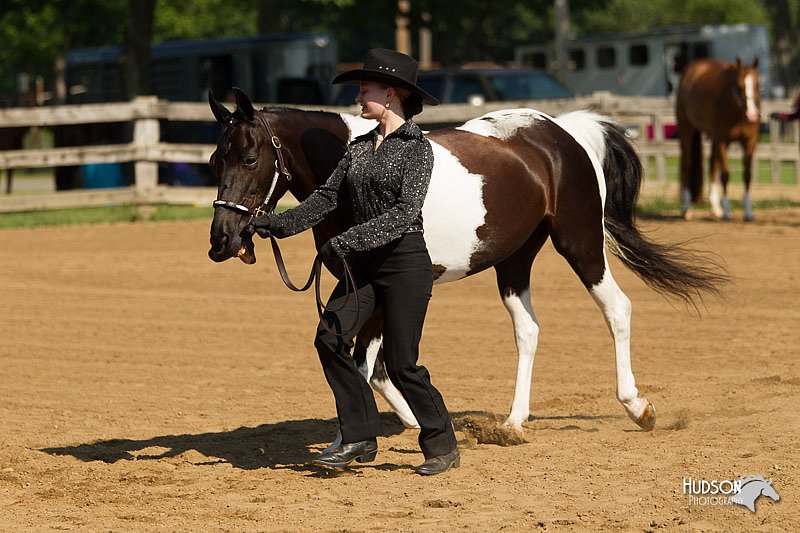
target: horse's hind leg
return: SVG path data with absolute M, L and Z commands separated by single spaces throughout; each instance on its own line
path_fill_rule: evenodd
M 534 258 L 548 237 L 547 225 L 542 222 L 523 247 L 495 267 L 499 292 L 505 307 L 511 317 L 515 335 L 515 340 L 518 353 L 518 362 L 514 396 L 510 413 L 504 425 L 520 430 L 530 414 L 530 392 L 534 359 L 538 343 L 539 325 L 531 306 L 530 284 L 531 268 Z
M 608 328 L 614 340 L 615 346 L 617 386 L 617 398 L 623 406 L 631 419 L 648 432 L 655 426 L 655 409 L 647 399 L 639 397 L 631 367 L 630 348 L 632 306 L 630 301 L 617 284 L 610 270 L 606 256 L 605 243 L 602 225 L 598 216 L 595 223 L 586 226 L 586 218 L 577 217 L 564 224 L 555 226 L 551 234 L 554 245 L 558 252 L 564 256 L 583 283 L 602 312 Z
M 755 150 L 757 141 L 757 135 L 752 137 L 752 139 L 742 143 L 744 153 L 743 162 L 744 197 L 743 198 L 744 221 L 754 221 L 754 216 L 752 202 L 750 195 L 750 188 L 752 177 L 752 166 L 753 154 Z

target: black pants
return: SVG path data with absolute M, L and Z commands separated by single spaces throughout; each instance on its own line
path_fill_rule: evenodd
M 417 364 L 421 334 L 433 283 L 431 261 L 421 232 L 411 232 L 389 244 L 372 251 L 354 254 L 352 268 L 358 292 L 360 308 L 357 314 L 355 298 L 351 295 L 344 310 L 324 313 L 323 319 L 329 327 L 340 333 L 352 329 L 353 333 L 345 337 L 338 337 L 327 332 L 322 325 L 318 326 L 315 343 L 326 377 L 335 397 L 338 416 L 344 444 L 374 438 L 381 433 L 380 421 L 372 390 L 359 372 L 351 355 L 354 336 L 376 309 L 381 307 L 384 317 L 383 352 L 389 378 L 404 396 L 421 427 L 419 443 L 426 458 L 448 453 L 457 447 L 450 418 L 440 393 L 432 386 L 428 370 Z M 328 308 L 337 309 L 345 303 L 345 280 L 340 280 L 329 299 Z M 352 327 L 357 318 L 357 328 Z

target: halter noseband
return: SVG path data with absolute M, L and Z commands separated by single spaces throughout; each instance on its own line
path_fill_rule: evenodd
M 213 200 L 213 207 L 222 207 L 230 209 L 244 215 L 250 215 L 250 223 L 254 217 L 264 215 L 273 210 L 267 207 L 273 193 L 278 180 L 281 175 L 285 176 L 287 181 L 291 182 L 292 177 L 286 166 L 282 151 L 282 144 L 279 138 L 274 133 L 269 123 L 261 112 L 258 115 L 268 134 L 276 155 L 275 165 L 275 169 L 269 190 L 263 203 L 253 210 L 241 204 L 220 199 Z M 229 121 L 233 123 L 233 116 Z

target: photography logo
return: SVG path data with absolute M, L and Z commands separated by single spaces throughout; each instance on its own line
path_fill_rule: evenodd
M 683 494 L 687 496 L 691 505 L 742 505 L 755 513 L 756 507 L 756 500 L 761 496 L 765 496 L 779 502 L 780 497 L 772 485 L 772 481 L 765 479 L 761 476 L 747 476 L 736 480 L 697 480 L 690 477 L 682 480 Z

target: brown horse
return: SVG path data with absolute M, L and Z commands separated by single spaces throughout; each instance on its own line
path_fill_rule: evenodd
M 711 136 L 712 144 L 710 160 L 710 189 L 709 198 L 713 216 L 727 220 L 731 218 L 727 190 L 729 178 L 727 155 L 729 144 L 734 141 L 741 143 L 744 153 L 744 220 L 753 220 L 752 204 L 749 192 L 752 174 L 752 160 L 758 139 L 760 124 L 760 93 L 757 57 L 751 65 L 743 65 L 739 58 L 732 64 L 716 60 L 702 59 L 689 64 L 684 71 L 677 95 L 676 112 L 680 141 L 681 155 L 680 159 L 682 210 L 685 218 L 691 218 L 691 204 L 702 201 L 702 186 L 703 182 L 701 133 Z M 720 202 L 720 182 L 722 187 L 722 198 Z
M 519 357 L 515 393 L 507 425 L 519 429 L 529 416 L 531 373 L 540 330 L 530 302 L 531 263 L 549 237 L 580 279 L 602 311 L 616 347 L 617 397 L 631 418 L 646 431 L 654 427 L 656 411 L 648 400 L 639 396 L 630 364 L 631 304 L 611 274 L 605 251 L 610 250 L 655 290 L 691 301 L 701 291 L 715 292 L 721 277 L 685 248 L 648 242 L 637 229 L 634 221 L 635 205 L 641 181 L 641 163 L 621 128 L 602 117 L 584 112 L 571 113 L 555 119 L 529 108 L 493 112 L 457 127 L 429 132 L 435 160 L 433 174 L 423 210 L 425 237 L 434 267 L 436 283 L 458 280 L 491 267 L 495 269 L 500 296 L 512 319 Z M 344 153 L 349 140 L 374 128 L 376 123 L 353 116 L 278 108 L 255 111 L 247 95 L 236 89 L 237 109 L 233 114 L 209 95 L 211 109 L 223 128 L 210 163 L 219 179 L 218 200 L 211 228 L 209 257 L 218 262 L 237 256 L 248 265 L 255 262 L 253 242 L 242 231 L 248 220 L 246 214 L 263 205 L 269 211 L 288 190 L 301 201 L 325 181 Z M 375 314 L 359 333 L 354 355 L 365 378 L 386 398 L 408 428 L 417 424 L 403 398 L 387 378 L 380 355 L 382 318 Z M 341 206 L 313 229 L 317 247 L 353 224 L 346 206 Z

